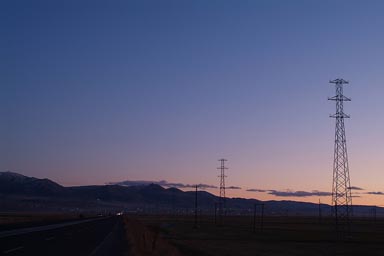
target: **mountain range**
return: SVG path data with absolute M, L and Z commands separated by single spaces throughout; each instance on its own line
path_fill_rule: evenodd
M 95 212 L 118 211 L 124 211 L 140 213 L 193 213 L 195 203 L 195 191 L 185 191 L 175 188 L 164 188 L 159 185 L 154 184 L 133 186 L 107 185 L 64 187 L 48 179 L 40 179 L 9 172 L 0 172 L 0 211 L 91 211 Z M 324 216 L 331 214 L 331 205 L 291 201 L 261 201 L 256 199 L 234 198 L 226 198 L 226 207 L 229 214 L 251 214 L 255 205 L 264 204 L 265 213 L 272 215 L 297 215 L 318 216 L 319 208 Z M 220 201 L 218 197 L 206 191 L 197 191 L 198 209 L 207 214 L 214 214 L 215 205 Z M 372 216 L 373 206 L 354 206 L 354 213 L 361 216 Z M 376 215 L 384 215 L 384 209 L 376 207 Z

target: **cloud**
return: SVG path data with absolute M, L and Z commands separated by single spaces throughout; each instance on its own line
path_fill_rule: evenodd
M 237 190 L 241 189 L 241 187 L 235 186 L 228 186 L 230 187 L 226 187 L 226 189 L 232 189 Z
M 133 180 L 125 180 L 127 181 L 118 182 L 114 182 L 106 183 L 110 185 L 130 186 L 138 186 L 143 185 L 156 184 L 165 187 L 185 188 L 193 188 L 197 185 L 195 184 L 171 183 L 165 180 L 157 181 L 137 180 L 131 181 Z M 216 186 L 207 184 L 197 184 L 200 189 L 204 189 L 217 188 Z
M 198 187 L 202 189 L 214 189 L 218 188 L 217 186 L 205 184 L 198 184 Z M 191 185 L 187 185 L 186 187 L 189 187 L 187 186 L 191 187 Z M 194 187 L 193 184 L 192 187 Z
M 333 194 L 330 192 L 324 192 L 316 190 L 308 191 L 297 191 L 287 190 L 283 191 L 279 190 L 257 189 L 248 189 L 245 191 L 251 192 L 255 192 L 266 193 L 279 197 L 301 197 L 320 196 L 330 196 Z
M 321 196 L 331 196 L 332 194 L 333 193 L 327 192 L 325 192 L 314 190 L 310 192 L 306 191 L 284 191 L 270 190 L 269 189 L 268 194 L 273 195 L 279 197 L 302 197 Z
M 268 190 L 258 189 L 248 189 L 245 191 L 252 192 L 260 192 L 265 193 L 263 192 L 268 192 Z
M 384 195 L 384 192 L 376 191 L 377 192 L 373 191 L 370 191 L 372 192 L 368 192 L 365 194 L 376 195 Z
M 364 190 L 364 189 L 359 187 L 353 186 L 349 187 L 350 190 Z

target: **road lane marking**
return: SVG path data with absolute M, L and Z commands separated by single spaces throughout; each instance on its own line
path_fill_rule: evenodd
M 4 254 L 12 253 L 12 252 L 25 248 L 22 246 L 20 246 L 6 251 L 3 251 Z
M 112 231 L 108 233 L 96 248 L 91 252 L 90 256 L 96 255 L 97 251 L 100 250 L 100 249 L 108 238 L 112 235 L 114 230 L 112 230 Z
M 117 227 L 119 224 L 119 223 L 117 220 L 114 226 L 113 226 L 111 231 L 104 237 L 103 241 L 101 241 L 101 243 L 88 255 L 92 256 L 97 255 L 97 253 L 102 247 L 108 239 L 112 236 L 115 231 L 116 233 Z
M 52 237 L 48 237 L 44 240 L 48 241 L 52 240 L 56 237 L 53 236 Z
M 69 222 L 57 224 L 48 225 L 36 227 L 18 229 L 0 232 L 0 238 L 2 238 L 12 236 L 21 235 L 34 232 L 50 230 L 57 229 L 64 227 L 71 226 L 84 223 L 98 221 L 105 220 L 110 218 L 112 217 L 102 217 L 100 218 L 88 219 L 84 220 Z

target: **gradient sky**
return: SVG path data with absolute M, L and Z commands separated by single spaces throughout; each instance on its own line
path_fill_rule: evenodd
M 31 176 L 51 179 L 63 185 L 103 184 L 108 182 L 128 180 L 163 180 L 190 184 L 199 183 L 218 185 L 218 158 L 228 158 L 227 186 L 241 186 L 242 190 L 229 190 L 226 195 L 263 199 L 318 201 L 319 197 L 279 197 L 259 192 L 247 192 L 246 189 L 265 189 L 281 191 L 331 191 L 334 131 L 335 120 L 328 117 L 335 111 L 335 103 L 327 100 L 336 90 L 327 81 L 340 77 L 350 81 L 344 92 L 352 101 L 345 104 L 345 112 L 352 116 L 346 123 L 351 185 L 363 188 L 354 203 L 384 205 L 384 196 L 365 194 L 384 190 L 384 117 L 382 113 L 384 106 L 384 21 L 382 1 L 333 1 L 290 0 L 240 1 L 236 0 L 154 1 L 31 1 L 5 0 L 0 2 L 0 171 L 8 170 Z M 330 204 L 330 197 L 321 197 L 322 202 Z

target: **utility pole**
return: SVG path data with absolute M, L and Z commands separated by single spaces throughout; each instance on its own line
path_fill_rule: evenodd
M 343 79 L 336 79 L 329 82 L 336 86 L 336 96 L 327 99 L 336 101 L 336 114 L 329 116 L 336 119 L 334 153 L 333 174 L 332 197 L 333 214 L 335 218 L 335 223 L 337 234 L 343 239 L 347 236 L 349 236 L 350 230 L 350 224 L 352 213 L 352 200 L 350 180 L 348 160 L 346 140 L 344 121 L 345 118 L 349 118 L 350 116 L 344 113 L 343 105 L 344 101 L 351 101 L 350 99 L 343 95 L 343 86 L 349 83 Z
M 256 223 L 257 211 L 257 206 L 259 206 L 261 207 L 260 224 L 260 232 L 263 232 L 264 224 L 264 203 L 260 203 L 258 204 L 254 204 L 253 215 L 253 230 L 254 234 L 256 231 L 256 227 L 257 221 Z
M 261 232 L 263 232 L 264 228 L 264 203 L 262 203 L 261 206 Z
M 372 210 L 374 223 L 376 224 L 377 216 L 377 206 L 376 205 L 372 207 L 374 208 Z
M 171 200 L 172 206 L 172 210 L 171 208 L 172 214 L 171 212 L 172 217 L 175 217 L 176 213 L 175 208 L 175 189 L 172 189 Z
M 254 204 L 253 217 L 253 231 L 255 234 L 256 230 L 256 208 L 257 204 Z
M 214 223 L 217 224 L 217 203 L 214 203 Z
M 197 229 L 197 225 L 198 211 L 197 206 L 198 206 L 197 202 L 198 196 L 198 185 L 195 185 L 195 209 L 194 224 L 194 228 Z

